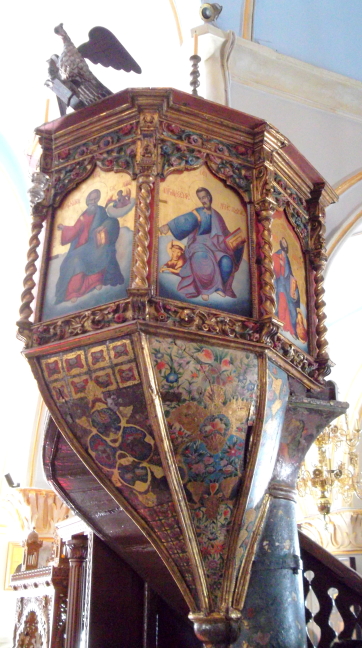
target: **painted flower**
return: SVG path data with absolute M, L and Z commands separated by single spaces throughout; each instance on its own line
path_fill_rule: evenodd
M 166 381 L 170 384 L 172 384 L 178 382 L 179 378 L 178 374 L 174 371 L 170 371 L 166 376 Z
M 246 609 L 245 616 L 248 619 L 252 619 L 255 615 L 255 609 L 251 607 L 250 607 Z
M 95 434 L 90 438 L 89 443 L 89 447 L 90 451 L 94 454 L 96 461 L 102 466 L 107 468 L 111 468 L 115 467 L 115 450 L 108 445 L 99 435 Z
M 105 148 L 111 145 L 113 142 L 112 138 L 110 136 L 106 136 L 101 140 L 100 145 L 99 143 L 100 148 Z
M 218 165 L 222 162 L 221 158 L 218 157 L 214 155 L 210 155 L 210 160 L 214 163 Z
M 190 143 L 196 146 L 200 146 L 202 143 L 202 139 L 196 135 L 190 135 L 188 139 Z
M 231 365 L 230 360 L 228 358 L 224 358 L 221 363 L 221 368 L 222 366 L 225 370 L 225 368 L 229 368 Z
M 241 445 L 241 443 L 239 448 L 239 444 L 236 446 L 232 447 L 228 450 L 227 455 L 230 457 L 236 457 L 240 455 L 240 454 L 243 450 L 243 445 Z
M 215 149 L 216 152 L 222 154 L 228 154 L 228 151 L 226 147 L 220 144 L 218 144 Z
M 157 370 L 161 370 L 160 371 L 164 369 L 167 365 L 164 361 L 159 361 L 161 362 L 158 362 L 156 366 Z
M 266 646 L 269 642 L 269 641 L 271 634 L 269 633 L 265 633 L 259 632 L 252 638 L 258 643 L 264 646 Z
M 219 561 L 214 559 L 210 560 L 208 560 L 206 564 L 208 570 L 213 571 L 218 571 L 219 569 Z
M 168 423 L 174 426 L 180 427 L 181 426 L 190 433 L 195 435 L 198 433 L 200 425 L 204 419 L 205 415 L 205 410 L 195 402 L 190 401 L 181 405 L 174 409 L 168 419 Z
M 199 357 L 202 361 L 203 362 L 209 363 L 214 361 L 214 356 L 213 352 L 209 349 L 208 348 L 204 348 L 198 355 Z
M 228 431 L 230 427 L 230 422 L 228 418 L 223 414 L 217 415 L 211 415 L 206 418 L 203 423 L 200 429 L 202 433 L 206 436 L 216 433 L 224 435 Z
M 232 465 L 228 464 L 224 466 L 223 471 L 224 473 L 229 474 L 230 474 L 234 472 L 234 467 Z
M 224 549 L 224 545 L 222 543 L 218 542 L 214 542 L 212 546 L 212 553 L 217 555 L 223 553 Z
M 87 154 L 88 152 L 88 148 L 85 146 L 81 146 L 77 151 L 75 157 L 78 158 L 83 156 Z
M 70 150 L 69 148 L 63 148 L 58 154 L 59 159 L 63 160 L 67 158 L 69 156 Z
M 180 133 L 181 129 L 180 127 L 174 124 L 167 124 L 166 127 L 167 130 L 172 133 L 176 135 Z
M 181 161 L 180 160 L 177 156 L 171 156 L 169 161 L 171 166 L 173 166 L 174 167 L 179 165 Z
M 244 146 L 238 145 L 237 145 L 234 147 L 236 152 L 240 155 L 243 156 L 247 155 L 247 150 Z
M 120 128 L 120 133 L 124 135 L 129 133 L 132 132 L 133 128 L 134 128 L 134 124 L 127 124 Z
M 167 155 L 171 153 L 172 151 L 172 150 L 171 146 L 166 144 L 162 146 L 161 151 L 164 155 Z
M 201 463 L 193 464 L 190 467 L 193 472 L 200 475 L 204 473 L 205 472 L 205 468 L 204 464 L 200 462 Z

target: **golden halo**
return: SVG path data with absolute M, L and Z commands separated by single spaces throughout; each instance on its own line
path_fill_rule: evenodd
M 109 190 L 107 186 L 104 182 L 97 180 L 99 179 L 94 179 L 87 187 L 83 187 L 83 189 L 80 195 L 80 207 L 86 209 L 86 198 L 90 192 L 95 190 L 99 190 L 101 195 L 98 205 L 103 206 L 105 205 L 105 203 L 109 196 Z
M 210 178 L 205 178 L 199 176 L 198 179 L 193 180 L 188 187 L 192 201 L 195 201 L 195 207 L 202 207 L 201 203 L 196 193 L 197 189 L 202 187 L 208 189 L 213 196 L 213 189 L 210 189 L 210 182 Z

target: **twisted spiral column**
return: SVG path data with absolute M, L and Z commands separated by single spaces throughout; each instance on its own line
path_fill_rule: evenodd
M 310 214 L 311 218 L 311 252 L 310 256 L 312 268 L 315 272 L 314 283 L 315 308 L 317 321 L 316 328 L 316 339 L 317 355 L 316 359 L 321 370 L 321 374 L 325 376 L 330 373 L 329 363 L 328 344 L 326 337 L 327 332 L 327 328 L 325 324 L 326 316 L 324 312 L 325 305 L 324 296 L 325 292 L 324 287 L 324 270 L 327 260 L 325 245 L 325 215 L 323 210 L 317 201 L 311 204 Z
M 261 308 L 263 316 L 274 316 L 276 309 L 276 297 L 274 281 L 275 276 L 272 258 L 272 240 L 271 227 L 274 210 L 270 209 L 269 202 L 268 205 L 260 204 L 261 209 L 258 212 L 258 220 L 262 227 L 261 237 L 262 241 L 261 249 L 262 257 L 260 262 L 261 268 L 261 277 L 260 275 L 262 301 Z
M 148 265 L 149 247 L 150 238 L 149 234 L 150 222 L 150 211 L 151 193 L 155 178 L 153 175 L 141 175 L 138 179 L 138 194 L 136 216 L 135 257 L 135 262 L 133 270 L 133 278 L 131 288 L 148 288 L 148 282 L 147 275 L 148 273 Z
M 29 343 L 31 336 L 30 331 L 31 325 L 30 318 L 33 313 L 31 305 L 34 299 L 33 291 L 36 285 L 34 279 L 37 268 L 37 262 L 39 257 L 38 250 L 40 243 L 40 235 L 46 215 L 46 211 L 43 206 L 38 209 L 36 205 L 33 209 L 33 217 L 31 229 L 31 236 L 29 242 L 29 248 L 27 256 L 27 263 L 25 269 L 25 277 L 23 283 L 24 290 L 21 295 L 21 305 L 19 311 L 20 318 L 17 322 L 19 336 Z
M 316 332 L 316 345 L 318 350 L 317 357 L 317 362 L 324 367 L 328 364 L 329 357 L 327 349 L 328 347 L 328 343 L 326 338 L 327 328 L 325 324 L 326 316 L 324 310 L 326 305 L 324 299 L 325 290 L 323 286 L 324 280 L 324 270 L 327 259 L 326 254 L 320 254 L 317 259 L 312 257 L 313 268 L 315 271 L 315 286 L 314 290 L 315 300 L 315 306 L 317 319 Z

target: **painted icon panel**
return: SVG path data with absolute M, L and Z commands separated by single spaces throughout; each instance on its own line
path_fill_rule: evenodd
M 247 215 L 246 208 L 241 199 L 234 191 L 228 188 L 204 166 L 193 171 L 169 175 L 160 187 L 159 222 L 159 247 L 158 288 L 160 296 L 198 305 L 208 306 L 232 313 L 251 316 L 250 274 L 248 246 Z
M 125 298 L 130 276 L 134 223 L 134 211 L 136 185 L 127 174 L 107 173 L 97 169 L 91 176 L 67 196 L 60 208 L 56 211 L 50 250 L 50 257 L 43 308 L 42 319 L 48 319 L 101 305 L 113 300 Z
M 307 306 L 305 263 L 300 243 L 297 235 L 288 221 L 284 212 L 280 210 L 275 213 L 272 226 L 273 262 L 274 267 L 277 308 L 276 316 L 283 322 L 283 334 L 292 342 L 304 351 L 308 351 Z

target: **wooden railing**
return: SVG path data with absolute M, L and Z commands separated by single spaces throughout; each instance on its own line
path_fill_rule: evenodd
M 362 647 L 362 579 L 358 574 L 301 532 L 299 534 L 303 566 L 306 613 L 307 639 L 308 648 L 328 648 L 332 646 L 343 648 Z

